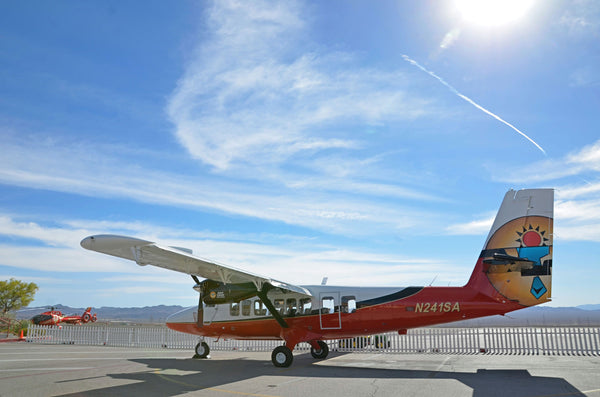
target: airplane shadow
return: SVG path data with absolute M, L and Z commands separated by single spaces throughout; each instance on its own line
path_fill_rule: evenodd
M 222 388 L 227 384 L 260 377 L 288 377 L 314 379 L 407 379 L 456 380 L 471 388 L 473 397 L 502 396 L 520 397 L 531 396 L 586 396 L 563 378 L 532 376 L 526 369 L 495 370 L 479 369 L 475 372 L 454 372 L 423 370 L 373 368 L 327 365 L 317 365 L 310 355 L 298 354 L 290 368 L 275 368 L 270 361 L 242 358 L 226 360 L 164 359 L 130 359 L 129 361 L 146 365 L 148 371 L 119 374 L 107 374 L 114 379 L 133 380 L 138 382 L 64 395 L 68 396 L 118 396 L 122 395 L 173 396 L 188 392 Z M 336 353 L 329 357 L 340 357 L 343 353 Z M 275 387 L 269 394 L 278 394 Z

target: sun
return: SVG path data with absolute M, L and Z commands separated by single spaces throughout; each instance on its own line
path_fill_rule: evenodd
M 533 4 L 534 0 L 455 0 L 456 5 L 465 20 L 479 25 L 488 26 L 500 26 L 516 20 L 524 16 Z

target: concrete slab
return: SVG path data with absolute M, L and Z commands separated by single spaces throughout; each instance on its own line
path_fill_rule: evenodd
M 407 395 L 412 396 L 583 396 L 600 396 L 600 357 L 534 356 L 357 354 L 331 353 L 327 360 L 317 362 L 308 354 L 296 354 L 292 367 L 283 369 L 273 367 L 270 361 L 270 353 L 238 352 L 213 352 L 211 360 L 191 360 L 192 352 L 175 350 L 122 348 L 72 345 L 45 345 L 21 343 L 17 344 L 0 344 L 0 396 L 52 396 L 56 395 L 89 396 L 165 396 L 188 395 L 215 396 L 239 395 L 252 396 L 326 396 L 330 397 Z

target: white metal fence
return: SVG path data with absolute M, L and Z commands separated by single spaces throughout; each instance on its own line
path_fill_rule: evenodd
M 600 328 L 576 327 L 536 328 L 525 327 L 521 328 L 421 328 L 408 330 L 407 334 L 390 333 L 357 338 L 328 341 L 329 349 L 346 352 L 423 353 L 469 354 L 562 355 L 600 355 Z M 26 340 L 35 343 L 96 345 L 152 348 L 193 349 L 200 339 L 198 336 L 176 332 L 164 327 L 120 327 L 95 325 L 51 327 L 31 324 L 28 329 Z M 212 350 L 270 351 L 283 343 L 281 341 L 232 340 L 205 338 Z M 296 351 L 309 351 L 310 345 L 303 343 L 296 347 Z

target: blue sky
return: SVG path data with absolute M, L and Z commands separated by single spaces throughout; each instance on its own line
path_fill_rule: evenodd
M 124 234 L 191 249 L 200 256 L 296 284 L 318 284 L 326 275 L 332 285 L 464 285 L 469 276 L 504 193 L 510 188 L 556 187 L 553 307 L 600 302 L 597 290 L 600 248 L 600 6 L 594 1 L 537 1 L 520 11 L 500 9 L 490 21 L 458 1 L 216 2 L 12 2 L 4 5 L 0 25 L 0 277 L 36 282 L 40 287 L 33 305 L 109 306 L 192 305 L 198 300 L 188 276 L 84 251 L 78 244 L 84 236 L 101 233 Z M 496 20 L 506 10 L 509 21 Z

